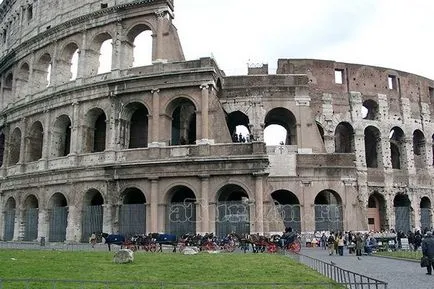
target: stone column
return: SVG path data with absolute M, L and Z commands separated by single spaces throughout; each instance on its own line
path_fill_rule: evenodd
M 72 104 L 72 114 L 71 127 L 72 125 L 71 132 L 71 153 L 72 155 L 76 155 L 78 153 L 79 149 L 80 138 L 79 131 L 79 118 L 80 120 L 79 111 L 79 105 L 78 101 L 74 101 Z
M 81 237 L 82 211 L 82 207 L 75 204 L 68 206 L 68 216 L 66 232 L 66 242 L 71 243 L 76 243 L 80 242 Z
M 209 85 L 205 84 L 200 85 L 201 93 L 201 143 L 208 143 L 209 135 L 209 127 L 208 129 L 209 123 Z
M 149 146 L 155 147 L 159 146 L 159 133 L 160 111 L 160 100 L 159 91 L 161 91 L 157 88 L 151 90 L 152 96 L 152 138 L 151 142 L 152 142 Z
M 158 232 L 159 225 L 158 218 L 158 202 L 159 204 L 158 196 L 159 182 L 158 178 L 152 178 L 151 181 L 151 194 L 150 215 L 150 222 L 149 224 L 150 226 L 148 231 L 153 233 Z
M 22 208 L 17 207 L 16 209 L 15 222 L 14 231 L 14 235 L 13 240 L 23 241 L 24 237 L 25 228 L 24 211 Z
M 38 213 L 38 235 L 37 237 L 39 241 L 43 236 L 48 242 L 49 228 L 49 215 L 47 209 L 43 208 L 39 208 Z
M 200 215 L 200 219 L 196 219 L 201 225 L 200 229 L 200 233 L 203 234 L 209 232 L 210 232 L 210 227 L 209 220 L 210 216 L 209 207 L 209 175 L 202 175 L 201 177 L 200 175 L 201 181 L 201 199 L 199 203 L 200 203 L 201 208 Z
M 155 13 L 157 18 L 157 23 L 156 40 L 155 38 L 156 43 L 153 47 L 153 54 L 152 61 L 155 62 L 165 62 L 168 60 L 163 58 L 164 52 L 163 38 L 164 36 L 163 29 L 164 31 L 164 18 L 166 14 L 166 11 L 158 11 Z
M 307 132 L 308 130 L 306 119 L 306 117 L 301 117 L 304 116 L 311 115 L 310 108 L 310 102 L 311 98 L 307 95 L 308 96 L 296 96 L 295 99 L 296 105 L 298 108 L 298 119 L 299 123 L 297 123 L 297 135 L 298 153 L 312 153 L 312 145 L 310 142 L 311 140 L 307 137 L 303 138 L 303 132 Z
M 104 233 L 110 233 L 114 232 L 113 227 L 113 217 L 115 213 L 115 207 L 111 204 L 104 204 L 102 205 L 103 209 L 103 224 L 102 229 Z
M 405 145 L 403 146 L 402 159 L 401 169 L 407 169 L 409 175 L 414 175 L 416 174 L 416 170 L 414 162 L 413 143 L 413 138 L 411 137 L 406 137 L 405 140 Z
M 356 131 L 354 136 L 355 150 L 356 162 L 356 166 L 358 170 L 362 169 L 366 169 L 367 166 L 366 161 L 365 140 L 365 136 L 364 133 L 360 131 Z M 377 158 L 379 157 L 378 155 Z
M 24 116 L 21 120 L 21 129 L 22 127 L 21 135 L 20 152 L 18 164 L 22 165 L 26 160 L 25 156 L 26 154 L 26 143 L 28 138 L 27 137 L 27 120 Z
M 256 175 L 255 176 L 255 216 L 255 225 L 256 229 L 255 231 L 261 235 L 263 235 L 264 231 L 264 225 L 263 210 L 264 212 L 263 203 L 263 176 L 262 174 L 258 174 Z
M 44 120 L 43 139 L 43 143 L 42 156 L 41 160 L 43 163 L 43 167 L 45 171 L 48 167 L 48 160 L 50 152 L 51 146 L 50 137 L 51 133 L 51 124 L 50 126 L 51 120 L 50 110 L 45 110 L 44 113 L 45 118 Z

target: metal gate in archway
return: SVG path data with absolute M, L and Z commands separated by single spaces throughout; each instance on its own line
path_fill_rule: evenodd
M 13 239 L 14 235 L 15 214 L 15 209 L 8 209 L 10 210 L 6 210 L 4 214 L 4 238 L 2 238 L 6 241 L 10 241 Z
M 177 236 L 181 236 L 187 233 L 196 234 L 196 206 L 194 202 L 171 202 L 167 207 L 167 213 L 166 232 Z
M 300 209 L 300 205 L 291 205 L 287 204 L 283 205 L 279 204 L 276 207 L 281 217 L 285 228 L 290 227 L 295 231 L 297 232 L 301 232 L 301 222 Z
M 68 218 L 68 208 L 66 207 L 54 207 L 50 210 L 49 214 L 50 214 L 49 220 L 50 218 L 49 227 L 49 241 L 52 242 L 62 242 L 66 240 L 67 216 Z
M 399 206 L 395 207 L 395 225 L 396 231 L 409 232 L 407 231 L 411 230 L 410 225 L 410 207 L 408 206 Z
M 119 228 L 120 233 L 128 237 L 140 234 L 146 234 L 146 208 L 144 203 L 141 204 L 124 204 L 120 207 L 119 216 L 120 223 Z
M 250 234 L 250 216 L 249 207 L 248 203 L 241 201 L 229 201 L 225 202 L 218 202 L 216 209 L 216 222 L 217 220 L 216 228 L 216 232 L 217 236 L 223 237 L 232 232 L 234 232 L 239 235 L 246 234 Z
M 23 240 L 26 241 L 32 241 L 37 240 L 38 228 L 38 216 L 39 212 L 38 208 L 29 208 L 24 211 L 24 220 L 25 224 L 24 229 L 24 236 Z
M 84 242 L 88 242 L 89 238 L 93 232 L 97 233 L 95 234 L 102 233 L 103 225 L 103 207 L 100 205 L 96 205 L 94 206 L 85 206 L 83 211 L 82 226 L 82 234 L 81 241 Z
M 429 208 L 420 208 L 421 212 L 420 211 L 421 217 L 421 230 L 422 230 L 426 229 L 424 228 L 431 229 L 432 224 L 431 223 L 431 209 Z
M 328 205 L 314 205 L 315 213 L 315 231 L 343 231 L 343 220 L 342 205 L 330 204 Z

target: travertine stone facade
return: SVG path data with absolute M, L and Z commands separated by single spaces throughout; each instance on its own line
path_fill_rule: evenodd
M 0 7 L 0 126 L 0 148 L 2 164 L 0 170 L 0 240 L 38 240 L 43 237 L 52 242 L 85 242 L 92 232 L 119 232 L 127 235 L 154 232 L 166 232 L 176 234 L 214 232 L 220 236 L 235 230 L 239 233 L 260 233 L 281 232 L 286 225 L 307 233 L 316 230 L 375 230 L 395 228 L 402 230 L 431 226 L 432 173 L 434 128 L 430 119 L 434 89 L 434 81 L 412 74 L 383 68 L 321 60 L 279 59 L 277 75 L 269 75 L 267 66 L 250 68 L 247 76 L 226 76 L 213 59 L 185 60 L 176 29 L 173 25 L 174 5 L 173 0 L 56 1 L 57 10 L 49 9 L 52 1 L 4 0 Z M 282 128 L 286 133 L 281 145 L 265 146 L 264 135 L 273 126 Z M 151 43 L 149 51 L 136 51 L 136 37 L 147 34 Z M 109 70 L 101 71 L 103 46 L 109 42 Z M 248 141 L 240 142 L 234 136 L 240 126 L 249 130 Z M 134 63 L 143 54 L 149 54 L 152 62 L 141 66 Z

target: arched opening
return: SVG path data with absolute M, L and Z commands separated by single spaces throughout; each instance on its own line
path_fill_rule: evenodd
M 171 144 L 176 145 L 195 144 L 196 140 L 196 109 L 193 103 L 189 100 L 185 98 L 178 98 L 171 103 L 171 107 L 174 107 L 173 112 L 169 115 L 172 115 L 171 136 Z
M 148 143 L 148 110 L 143 104 L 135 102 L 130 104 L 126 105 L 122 116 L 121 125 L 124 129 L 121 129 L 121 139 L 125 139 L 128 140 L 126 147 L 131 148 L 142 148 L 147 147 Z M 125 143 L 122 140 L 121 143 Z
M 397 194 L 394 199 L 395 219 L 395 228 L 397 232 L 400 231 L 405 232 L 405 233 L 411 230 L 410 222 L 411 210 L 411 203 L 408 197 L 408 195 L 404 194 Z
M 278 138 L 279 144 L 290 145 L 297 145 L 297 126 L 296 119 L 292 112 L 291 112 L 285 108 L 279 107 L 275 108 L 268 112 L 265 118 L 265 121 L 264 140 L 274 139 Z M 267 128 L 272 125 L 276 125 L 281 127 L 285 129 L 286 134 L 284 140 L 280 140 L 282 136 L 281 133 L 282 130 L 275 127 L 271 130 L 267 130 Z M 271 138 L 268 134 L 271 132 Z M 274 143 L 272 140 L 270 143 Z M 266 131 L 267 135 L 265 135 Z
M 98 190 L 94 189 L 89 189 L 84 196 L 82 220 L 82 233 L 81 242 L 88 242 L 89 236 L 93 233 L 97 234 L 103 233 L 103 208 L 104 200 L 101 194 Z
M 16 211 L 16 202 L 14 198 L 11 197 L 10 196 L 6 202 L 4 210 L 4 234 L 3 238 L 5 241 L 9 241 L 13 240 L 14 236 L 15 221 Z
M 65 46 L 57 62 L 56 72 L 59 83 L 66 83 L 76 79 L 78 70 L 79 50 L 77 43 L 70 43 Z
M 378 119 L 379 107 L 376 101 L 375 101 L 371 99 L 370 99 L 363 101 L 362 114 L 363 119 L 370 120 L 376 120 Z
M 381 134 L 377 127 L 369 126 L 365 128 L 364 134 L 365 150 L 365 154 L 366 166 L 369 168 L 376 168 L 381 167 L 381 157 L 382 153 L 381 148 Z
M 71 122 L 69 116 L 65 115 L 61 115 L 61 116 L 57 118 L 51 130 L 51 144 L 50 149 L 52 157 L 61 157 L 66 156 L 70 153 L 71 141 Z
M 153 44 L 152 31 L 147 26 L 143 24 L 137 25 L 129 31 L 128 36 L 129 41 L 133 44 L 133 50 L 132 52 L 133 58 L 131 62 L 133 67 L 143 66 L 152 64 L 152 48 Z
M 3 106 L 5 106 L 12 101 L 13 80 L 13 75 L 12 73 L 8 73 L 5 79 L 3 89 Z
M 3 163 L 4 159 L 3 161 L 4 156 L 5 140 L 5 136 L 3 132 L 3 129 L 1 129 L 0 132 L 0 167 L 2 167 L 4 162 Z
M 99 65 L 97 74 L 101 74 L 110 72 L 111 71 L 112 59 L 112 39 L 108 39 L 103 41 L 100 47 L 99 54 L 100 54 L 99 59 Z
M 431 230 L 432 226 L 431 206 L 431 202 L 429 198 L 427 197 L 423 197 L 420 202 L 420 211 L 421 227 L 421 231 Z
M 350 124 L 346 122 L 341 122 L 343 123 L 338 124 L 335 131 L 335 152 L 338 153 L 353 153 L 355 149 L 354 138 L 354 132 L 353 128 Z
M 317 128 L 320 135 L 323 143 L 324 143 L 324 130 L 322 126 L 319 122 L 316 122 Z
M 23 63 L 21 66 L 17 75 L 16 82 L 17 92 L 18 98 L 20 98 L 24 97 L 27 93 L 29 78 L 30 73 L 30 69 L 28 63 Z
M 28 144 L 28 149 L 27 153 L 28 155 L 27 160 L 30 162 L 36 161 L 42 158 L 43 140 L 43 128 L 41 122 L 37 121 L 32 125 L 32 126 L 29 133 Z
M 50 85 L 51 81 L 51 75 L 52 59 L 50 55 L 51 54 L 45 53 L 39 59 L 33 69 L 33 80 L 34 78 L 33 86 L 40 90 L 44 89 Z
M 120 221 L 119 225 L 121 234 L 123 234 L 128 237 L 132 236 L 146 233 L 146 200 L 145 196 L 142 191 L 136 188 L 128 188 L 122 193 L 123 199 L 122 204 L 120 208 Z
M 386 228 L 386 203 L 383 195 L 377 192 L 373 192 L 369 197 L 368 202 L 368 210 L 367 214 L 368 222 L 368 229 L 372 231 L 378 232 Z
M 85 117 L 86 121 L 86 125 L 84 128 L 84 135 L 85 139 L 83 148 L 84 152 L 101 152 L 105 150 L 106 138 L 106 116 L 103 110 L 98 108 L 94 108 L 87 113 Z
M 243 188 L 238 185 L 232 184 L 228 184 L 221 188 L 217 193 L 218 201 L 217 199 L 216 214 L 216 234 L 221 237 L 233 232 L 241 235 L 250 233 L 250 217 L 249 198 L 247 193 Z
M 194 234 L 196 233 L 196 197 L 193 191 L 189 188 L 185 186 L 176 186 L 171 189 L 168 193 L 170 197 L 170 201 L 168 205 L 167 211 L 166 232 L 172 234 L 179 236 L 187 233 Z
M 274 202 L 273 207 L 278 212 L 282 222 L 278 231 L 273 228 L 269 228 L 270 231 L 279 232 L 283 232 L 285 228 L 290 227 L 297 232 L 301 232 L 301 223 L 300 204 L 298 199 L 295 194 L 289 191 L 285 190 L 278 190 L 270 194 Z M 269 218 L 265 218 L 270 221 L 274 218 Z M 268 216 L 271 214 L 267 214 Z
M 55 193 L 51 198 L 49 202 L 49 242 L 64 242 L 66 239 L 66 230 L 67 226 L 68 212 L 67 201 L 65 197 L 62 193 Z
M 24 234 L 23 241 L 33 241 L 37 240 L 38 234 L 38 221 L 39 211 L 38 207 L 39 207 L 37 198 L 33 195 L 29 195 L 24 202 L 23 222 L 24 228 Z
M 330 190 L 324 190 L 317 194 L 314 202 L 315 214 L 315 231 L 343 231 L 343 215 L 342 202 L 341 198 L 337 192 Z
M 415 130 L 413 133 L 413 146 L 414 158 L 414 162 L 416 169 L 424 169 L 426 166 L 426 156 L 425 141 L 425 137 L 423 133 L 419 130 Z
M 226 120 L 229 131 L 232 137 L 232 141 L 235 142 L 246 142 L 247 140 L 251 141 L 251 134 L 249 130 L 249 120 L 248 116 L 243 113 L 239 111 L 234 111 L 227 115 L 227 120 Z
M 8 165 L 10 166 L 15 165 L 19 162 L 20 155 L 21 137 L 21 131 L 19 128 L 15 128 L 12 134 L 11 134 L 9 150 L 9 161 Z
M 395 127 L 391 130 L 390 135 L 390 140 L 391 160 L 392 168 L 395 169 L 401 169 L 403 160 L 403 156 L 405 140 L 405 136 L 403 131 L 399 127 Z

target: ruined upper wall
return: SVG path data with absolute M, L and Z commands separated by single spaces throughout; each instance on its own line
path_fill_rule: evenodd
M 161 5 L 162 9 L 169 9 L 170 14 L 173 15 L 173 0 L 77 0 L 73 1 L 67 0 L 52 0 L 48 1 L 34 0 L 4 0 L 0 7 L 0 58 L 19 45 L 42 33 L 56 30 L 56 27 L 63 29 L 78 25 L 82 22 L 87 24 L 81 29 L 88 29 L 92 27 L 85 18 L 92 18 L 95 25 L 99 25 L 97 20 L 111 13 L 113 9 L 120 10 L 123 6 L 138 5 L 143 7 L 139 13 L 143 15 L 149 5 L 149 13 L 155 12 L 155 5 Z M 120 19 L 111 19 L 113 21 Z
M 377 100 L 379 94 L 386 95 L 389 103 L 389 113 L 399 116 L 402 115 L 401 108 L 401 102 L 402 98 L 408 98 L 411 104 L 411 113 L 414 118 L 420 118 L 421 110 L 421 103 L 429 104 L 432 116 L 434 111 L 431 104 L 434 103 L 434 81 L 421 76 L 393 69 L 373 66 L 345 63 L 326 60 L 306 59 L 278 59 L 278 65 L 277 74 L 307 74 L 309 78 L 309 92 L 312 99 L 312 105 L 318 110 L 320 110 L 322 99 L 324 93 L 332 94 L 333 100 L 333 108 L 336 113 L 343 113 L 349 111 L 349 100 L 348 93 L 351 91 L 356 91 L 361 93 L 364 100 L 370 99 Z M 341 81 L 336 81 L 336 77 L 341 76 Z

